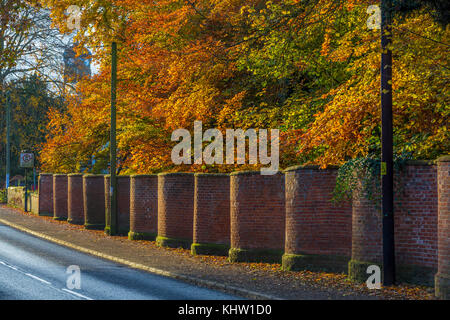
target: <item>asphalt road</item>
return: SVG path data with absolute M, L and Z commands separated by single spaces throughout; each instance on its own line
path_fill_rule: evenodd
M 37 238 L 4 225 L 0 223 L 0 300 L 123 300 L 216 300 L 241 299 L 234 296 L 184 283 L 176 280 L 133 269 L 116 263 L 104 260 Z

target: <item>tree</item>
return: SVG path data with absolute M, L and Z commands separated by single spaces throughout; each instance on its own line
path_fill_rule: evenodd
M 41 7 L 37 1 L 27 0 L 1 0 L 0 5 L 0 88 L 3 91 L 7 81 L 11 81 L 15 79 L 19 79 L 25 75 L 33 73 L 38 73 L 41 77 L 43 81 L 47 81 L 53 83 L 61 88 L 60 73 L 61 62 L 60 58 L 64 49 L 65 43 L 58 30 L 51 27 L 51 20 L 49 15 L 49 11 Z
M 50 108 L 61 110 L 62 100 L 48 89 L 48 84 L 36 75 L 33 75 L 15 82 L 7 89 L 10 91 L 11 111 L 11 139 L 10 143 L 11 149 L 11 174 L 23 174 L 23 170 L 19 168 L 19 155 L 22 150 L 32 151 L 36 155 L 38 155 L 45 140 L 46 132 L 46 125 L 49 120 L 47 114 Z M 5 158 L 5 148 L 0 146 L 0 153 L 3 159 Z M 6 136 L 5 130 L 1 132 L 1 140 L 5 142 Z M 2 113 L 1 123 L 6 123 Z M 5 173 L 4 164 L 2 164 L 2 173 Z M 38 160 L 35 165 L 39 166 Z
M 84 2 L 44 0 L 51 8 L 56 23 L 64 30 L 67 17 L 63 12 L 69 4 L 78 4 L 82 10 L 82 29 L 77 36 L 80 43 L 99 46 L 94 56 L 100 63 L 99 75 L 81 82 L 78 87 L 82 94 L 81 103 L 72 105 L 67 113 L 56 113 L 51 117 L 44 164 L 48 170 L 56 170 L 61 163 L 73 163 L 66 169 L 75 170 L 77 162 L 94 157 L 103 159 L 108 152 L 109 58 L 107 43 L 113 39 L 119 41 L 118 127 L 120 133 L 118 139 L 122 168 L 127 172 L 152 172 L 164 170 L 193 170 L 230 171 L 236 167 L 174 167 L 170 159 L 170 132 L 181 127 L 192 130 L 193 120 L 201 120 L 205 128 L 281 128 L 281 167 L 297 163 L 341 164 L 348 159 L 379 152 L 379 31 L 367 29 L 367 7 L 373 1 L 323 1 L 262 1 L 162 0 L 157 2 L 146 0 L 99 1 L 93 6 L 83 7 Z M 396 65 L 394 76 L 395 104 L 396 150 L 408 152 L 415 158 L 431 158 L 449 150 L 445 120 L 449 115 L 444 106 L 448 105 L 448 57 L 445 44 L 449 32 L 428 12 L 424 9 L 415 8 L 396 16 L 394 49 Z M 106 159 L 97 164 L 107 167 Z M 421 57 L 423 63 L 417 64 L 417 57 Z

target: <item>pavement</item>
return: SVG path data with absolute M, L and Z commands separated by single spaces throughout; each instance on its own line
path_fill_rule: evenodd
M 62 251 L 61 246 L 98 259 L 92 262 L 84 256 L 88 265 L 114 263 L 112 270 L 107 282 L 116 277 L 123 279 L 120 266 L 125 266 L 160 278 L 156 279 L 178 280 L 186 284 L 215 291 L 216 293 L 209 292 L 211 299 L 230 299 L 235 298 L 273 300 L 285 299 L 302 300 L 342 300 L 403 299 L 408 297 L 401 294 L 385 296 L 385 292 L 370 292 L 345 280 L 345 275 L 324 275 L 338 279 L 337 285 L 329 286 L 324 281 L 305 281 L 303 277 L 306 273 L 301 273 L 281 271 L 278 264 L 260 264 L 230 263 L 223 257 L 192 256 L 188 250 L 159 247 L 153 241 L 132 241 L 120 236 L 109 236 L 101 231 L 87 230 L 82 227 L 54 220 L 49 217 L 40 217 L 4 205 L 0 205 L 0 238 L 0 242 L 9 243 L 8 236 L 3 234 L 8 227 L 27 234 L 34 239 L 52 243 L 61 248 L 53 253 L 51 259 L 55 260 L 59 257 L 76 256 L 76 254 Z M 5 233 L 18 240 L 18 235 L 9 230 Z M 42 243 L 41 250 L 43 257 L 49 254 L 44 251 Z M 0 244 L 0 268 L 1 266 L 1 248 L 5 246 Z M 66 260 L 60 266 L 72 263 Z M 323 278 L 322 273 L 314 276 Z M 193 292 L 190 286 L 186 292 Z M 208 294 L 204 293 L 203 297 L 207 299 Z M 187 295 L 178 295 L 183 299 Z M 29 246 L 22 243 L 22 247 Z M 420 289 L 414 288 L 416 293 Z M 427 294 L 426 289 L 423 294 Z

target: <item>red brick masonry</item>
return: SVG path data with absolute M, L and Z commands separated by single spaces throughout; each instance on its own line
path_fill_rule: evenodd
M 54 214 L 53 216 L 55 220 L 67 220 L 68 214 L 68 188 L 67 181 L 68 177 L 64 174 L 54 174 L 53 177 L 53 204 Z
M 233 261 L 252 261 L 265 260 L 269 261 L 274 260 L 278 261 L 284 248 L 285 232 L 285 195 L 284 174 L 266 175 L 262 175 L 258 172 L 240 172 L 232 173 L 230 179 L 230 210 L 231 232 L 231 242 L 230 259 Z
M 345 271 L 351 255 L 352 239 L 352 208 L 350 202 L 333 202 L 333 191 L 336 185 L 337 169 L 322 170 L 315 166 L 301 166 L 285 169 L 286 207 L 286 235 L 285 254 L 283 258 L 283 268 L 291 270 L 312 269 L 316 267 L 320 269 L 335 269 L 337 263 L 341 260 L 339 271 Z
M 118 230 L 120 234 L 128 234 L 130 227 L 130 176 L 117 176 L 117 199 L 118 221 Z
M 125 177 L 119 184 L 120 201 L 119 210 L 126 221 L 128 202 L 130 213 L 130 239 L 150 236 L 151 240 L 158 233 L 157 242 L 162 245 L 189 248 L 193 242 L 192 251 L 196 253 L 196 244 L 206 244 L 230 246 L 229 255 L 231 261 L 280 261 L 283 252 L 283 266 L 287 269 L 312 269 L 325 266 L 345 266 L 351 256 L 348 271 L 350 278 L 360 281 L 367 280 L 367 266 L 373 264 L 382 265 L 382 237 L 380 203 L 368 198 L 364 191 L 354 192 L 351 203 L 333 203 L 331 199 L 336 180 L 337 172 L 334 168 L 321 170 L 316 167 L 294 167 L 286 170 L 285 174 L 264 176 L 257 172 L 239 172 L 229 175 L 174 173 L 140 176 Z M 449 156 L 435 162 L 419 161 L 409 162 L 395 177 L 395 235 L 397 280 L 427 284 L 435 282 L 436 294 L 440 297 L 448 297 L 450 278 L 450 233 Z M 64 175 L 41 174 L 39 178 L 39 214 L 55 212 L 55 217 L 63 216 L 69 206 L 70 218 L 80 215 L 79 199 L 80 189 L 79 176 L 70 176 L 68 185 Z M 86 227 L 105 227 L 105 199 L 104 178 L 100 175 L 84 175 L 83 180 L 83 208 Z
M 437 176 L 436 165 L 422 161 L 408 162 L 403 170 L 395 174 L 396 186 L 394 192 L 394 206 L 396 258 L 397 280 L 429 284 L 433 282 L 433 276 L 436 271 L 438 254 L 437 245 L 438 240 L 437 223 L 438 206 L 437 191 Z M 363 192 L 359 193 L 355 192 L 353 202 L 352 247 L 352 260 L 350 269 L 359 270 L 351 276 L 357 278 L 361 276 L 366 277 L 365 270 L 368 265 L 373 264 L 382 265 L 382 241 L 381 204 L 368 199 Z
M 125 176 L 116 176 L 117 186 L 117 229 L 118 233 L 123 235 L 127 235 L 130 229 L 130 176 L 125 175 Z M 110 175 L 104 175 L 105 209 L 105 221 L 106 225 L 109 225 L 110 199 Z
M 158 175 L 158 236 L 157 241 L 160 245 L 169 246 L 190 248 L 193 237 L 193 223 L 194 201 L 194 174 L 190 173 L 167 173 Z
M 53 216 L 53 174 L 41 173 L 39 176 L 38 182 L 39 204 L 39 215 Z
M 68 177 L 68 222 L 74 224 L 84 224 L 84 216 L 83 193 L 83 174 L 69 174 Z
M 129 239 L 142 239 L 155 240 L 157 235 L 158 227 L 157 219 L 158 215 L 158 175 L 135 175 L 130 177 L 130 228 Z
M 84 204 L 85 224 L 85 228 L 90 229 L 97 229 L 102 230 L 105 226 L 105 203 L 104 180 L 104 175 L 83 175 L 83 196 Z
M 194 244 L 192 248 L 194 254 L 227 254 L 230 244 L 230 178 L 228 174 L 195 174 L 195 181 L 193 235 Z M 211 244 L 224 246 L 223 248 L 211 246 Z
M 437 296 L 443 299 L 450 299 L 450 156 L 439 158 L 438 161 L 438 204 L 438 250 L 439 254 L 438 261 L 438 271 L 435 278 L 436 297 Z

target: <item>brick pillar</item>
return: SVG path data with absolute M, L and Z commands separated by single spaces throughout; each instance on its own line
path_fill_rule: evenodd
M 286 211 L 286 230 L 285 253 L 282 260 L 282 267 L 286 270 L 312 270 L 345 272 L 351 255 L 351 226 L 352 214 L 351 203 L 347 202 L 336 203 L 332 202 L 333 194 L 336 183 L 337 169 L 331 168 L 323 170 L 316 166 L 300 166 L 285 169 Z
M 353 191 L 352 208 L 352 255 L 348 267 L 348 275 L 351 280 L 359 282 L 365 282 L 369 276 L 366 269 L 371 265 L 376 265 L 382 268 L 382 231 L 381 202 L 376 203 L 374 199 L 369 199 L 367 191 L 361 187 Z
M 54 212 L 53 219 L 62 221 L 67 220 L 68 214 L 68 188 L 67 179 L 68 179 L 66 174 L 53 174 L 53 204 Z
M 158 175 L 135 175 L 130 177 L 130 231 L 127 237 L 131 240 L 156 240 L 158 229 L 157 219 L 158 215 Z
M 280 262 L 284 248 L 285 232 L 285 188 L 284 175 L 279 173 L 274 175 L 262 175 L 258 172 L 236 172 L 231 174 L 230 185 L 230 206 L 231 236 L 231 248 L 229 252 L 229 260 L 233 262 L 236 261 L 247 261 L 251 262 L 270 261 Z
M 194 182 L 194 174 L 190 173 L 164 173 L 158 175 L 158 236 L 156 240 L 159 245 L 171 247 L 181 247 L 189 249 L 191 245 L 193 236 Z
M 192 254 L 211 255 L 227 255 L 230 247 L 230 178 L 228 174 L 195 174 L 195 181 L 194 204 L 194 216 L 193 243 L 191 247 Z
M 435 295 L 441 299 L 450 300 L 450 156 L 445 156 L 437 159 L 438 181 L 438 271 L 435 277 Z
M 105 207 L 104 184 L 104 175 L 95 175 L 92 174 L 88 175 L 83 175 L 83 199 L 84 203 L 85 225 L 84 223 L 86 229 L 90 229 L 103 230 L 105 226 Z
M 38 183 L 39 205 L 39 216 L 53 216 L 53 174 L 41 173 L 39 176 Z
M 130 176 L 117 176 L 117 231 L 119 235 L 127 235 L 129 231 L 130 225 Z M 110 175 L 105 175 L 104 178 L 105 202 L 105 223 L 106 225 L 105 230 L 109 235 L 108 224 L 109 226 L 110 208 Z
M 83 191 L 83 174 L 69 174 L 68 177 L 68 223 L 82 225 L 84 224 Z

